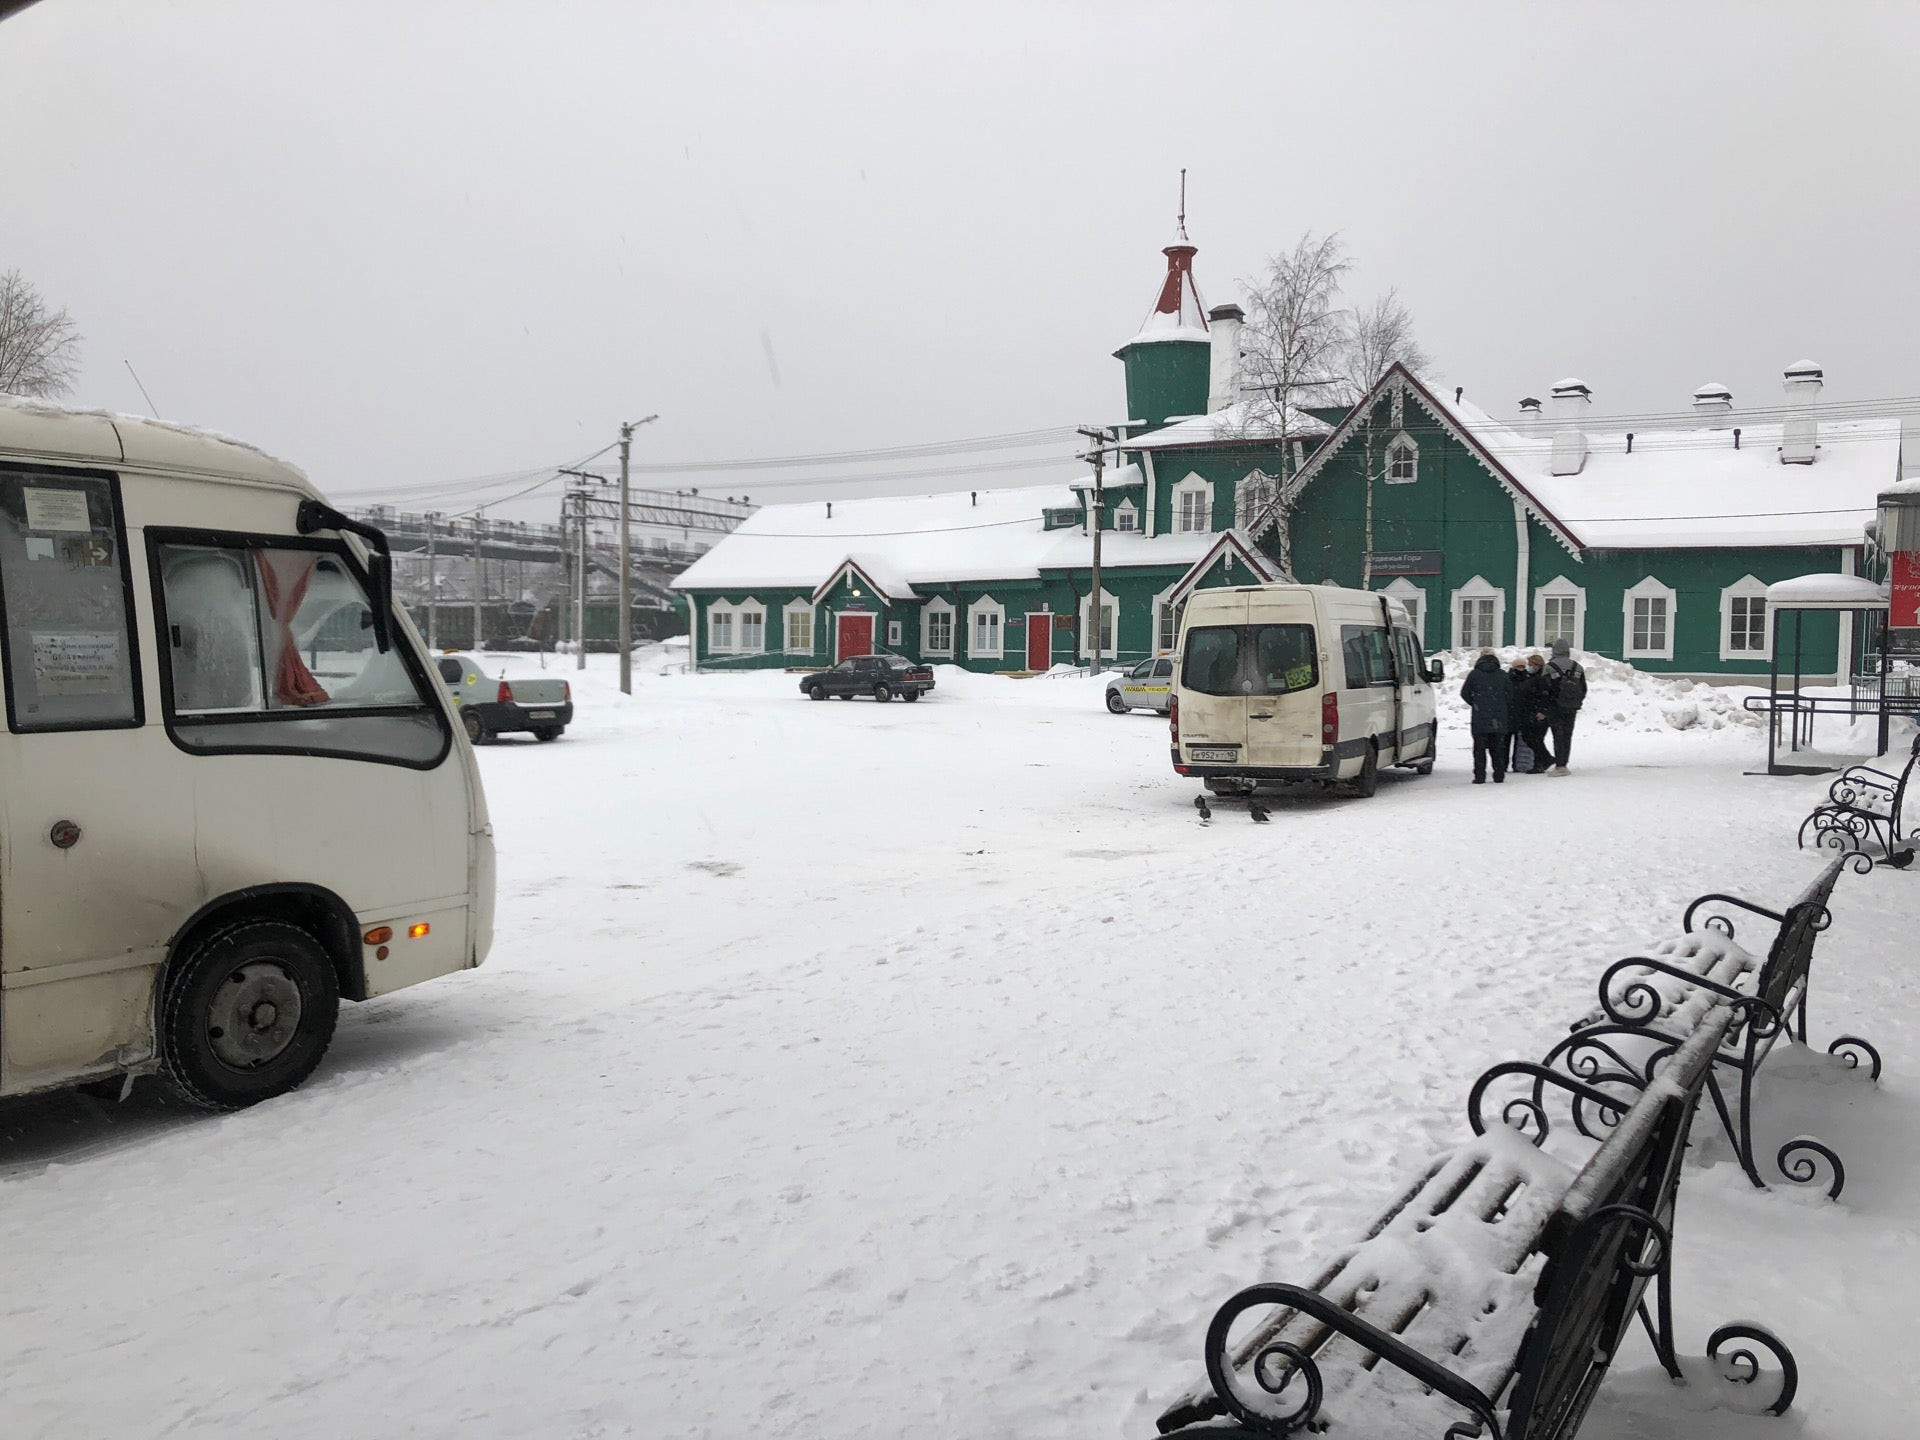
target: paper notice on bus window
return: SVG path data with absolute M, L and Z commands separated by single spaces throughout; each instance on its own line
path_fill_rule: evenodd
M 40 696 L 78 696 L 116 693 L 122 688 L 120 638 L 111 632 L 36 632 L 31 635 L 33 679 Z
M 47 532 L 89 532 L 93 529 L 86 494 L 80 491 L 23 486 L 28 530 Z

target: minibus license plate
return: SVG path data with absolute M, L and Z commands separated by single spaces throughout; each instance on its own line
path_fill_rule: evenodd
M 529 712 L 528 718 L 534 720 L 545 720 L 554 718 L 555 712 L 547 710 Z
M 1197 762 L 1230 762 L 1238 759 L 1238 747 L 1200 746 L 1191 746 L 1189 750 L 1190 758 Z

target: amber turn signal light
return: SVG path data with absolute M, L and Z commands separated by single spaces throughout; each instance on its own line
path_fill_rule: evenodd
M 410 926 L 408 930 L 408 937 L 415 939 L 422 938 L 430 934 L 430 924 L 426 922 L 419 922 Z
M 366 932 L 363 937 L 365 943 L 369 945 L 381 945 L 391 941 L 393 934 L 391 927 L 385 926 L 380 926 Z

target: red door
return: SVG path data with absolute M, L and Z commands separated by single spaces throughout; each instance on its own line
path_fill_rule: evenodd
M 1027 654 L 1026 667 L 1031 671 L 1044 671 L 1050 668 L 1052 648 L 1052 615 L 1046 612 L 1032 612 L 1027 616 Z
M 836 659 L 841 660 L 868 655 L 873 652 L 874 614 L 842 613 L 837 615 L 837 644 Z

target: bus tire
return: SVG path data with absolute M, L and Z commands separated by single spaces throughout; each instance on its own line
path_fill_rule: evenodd
M 205 936 L 169 970 L 161 1013 L 161 1073 L 168 1086 L 186 1102 L 208 1110 L 234 1110 L 283 1093 L 302 1083 L 320 1063 L 333 1035 L 339 1007 L 339 986 L 333 966 L 322 944 L 305 929 L 282 921 L 255 918 L 236 921 Z

